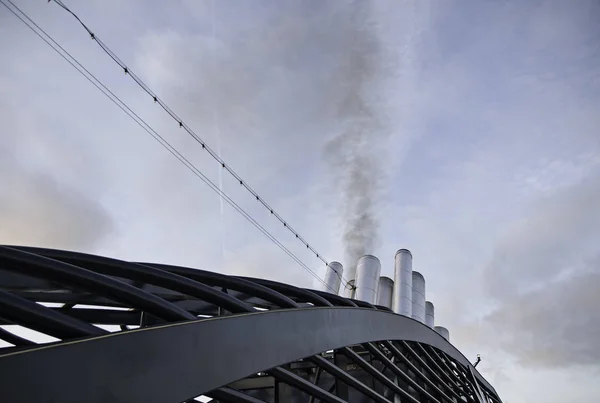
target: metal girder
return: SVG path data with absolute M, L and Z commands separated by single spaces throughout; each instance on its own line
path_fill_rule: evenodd
M 83 268 L 35 254 L 4 246 L 0 246 L 0 257 L 3 269 L 10 270 L 59 282 L 77 289 L 105 294 L 106 296 L 129 304 L 145 311 L 149 311 L 166 320 L 192 320 L 196 318 L 186 311 L 152 294 L 143 291 L 133 286 L 118 280 Z
M 403 362 L 418 376 L 441 396 L 448 401 L 454 401 L 446 394 L 434 383 L 430 377 L 426 376 L 417 368 L 415 366 L 411 361 L 389 341 L 385 341 L 381 343 L 392 353 L 395 358 L 400 360 Z M 428 366 L 424 365 L 430 372 L 432 374 L 434 373 Z M 460 398 L 457 393 L 454 397 Z M 399 371 L 397 367 L 395 368 Z
M 329 301 L 332 305 L 336 306 L 359 307 L 352 300 L 333 294 L 328 293 L 323 291 L 315 290 L 308 290 L 311 292 L 316 294 Z
M 133 263 L 97 256 L 49 249 L 0 246 L 0 327 L 8 324 L 23 326 L 61 339 L 50 344 L 39 344 L 0 328 L 0 339 L 16 346 L 0 348 L 0 390 L 15 403 L 35 401 L 158 403 L 193 401 L 193 396 L 208 395 L 222 402 L 258 402 L 317 401 L 335 403 L 350 401 L 388 403 L 397 395 L 405 402 L 442 403 L 465 395 L 471 400 L 501 402 L 494 389 L 459 351 L 431 329 L 413 319 L 394 314 L 388 309 L 316 290 L 304 289 L 263 279 L 241 278 L 187 268 L 149 263 Z M 95 325 L 116 325 L 120 331 L 109 333 Z M 60 307 L 46 307 L 37 302 L 61 303 Z M 133 324 L 142 326 L 136 330 L 129 329 Z M 97 305 L 85 308 L 79 304 Z
M 250 312 L 254 310 L 251 306 L 237 299 L 216 290 L 210 286 L 197 282 L 185 277 L 147 265 L 126 262 L 114 259 L 78 253 L 59 251 L 48 249 L 22 247 L 17 249 L 29 253 L 33 252 L 50 259 L 55 259 L 73 266 L 84 268 L 91 271 L 111 276 L 123 277 L 133 281 L 151 284 L 156 286 L 165 287 L 177 292 L 195 297 L 222 307 L 232 312 Z
M 225 403 L 268 403 L 263 400 L 258 399 L 233 389 L 226 387 L 222 388 L 216 389 L 206 394 L 209 397 L 211 397 Z
M 402 344 L 412 357 L 420 363 L 424 367 L 428 370 L 430 375 L 442 385 L 447 390 L 456 398 L 460 400 L 461 398 L 459 394 L 441 378 L 439 374 L 423 360 L 423 358 L 416 353 L 409 344 L 403 341 Z M 394 345 L 394 343 L 385 340 L 384 345 L 388 346 L 393 353 L 400 356 L 404 356 Z
M 307 380 L 300 377 L 292 372 L 291 372 L 280 367 L 277 367 L 270 370 L 269 371 L 272 375 L 280 379 L 284 382 L 299 389 L 320 400 L 327 403 L 346 403 L 345 401 L 327 391 L 325 391 Z
M 7 292 L 0 290 L 0 316 L 13 321 L 17 321 L 34 330 L 42 332 L 57 338 L 73 338 L 104 334 L 106 331 L 87 323 L 56 312 L 51 309 L 13 295 Z
M 1 328 L 0 329 L 0 340 L 2 340 L 8 343 L 12 344 L 16 346 L 30 346 L 35 345 L 35 343 L 27 339 L 17 336 L 12 333 Z
M 333 375 L 349 386 L 357 390 L 377 402 L 384 403 L 393 403 L 386 398 L 352 376 L 321 356 L 315 355 L 309 359 L 319 367 Z
M 161 264 L 145 263 L 142 265 L 159 268 L 170 272 L 179 274 L 190 278 L 202 283 L 216 286 L 223 287 L 241 292 L 258 297 L 284 308 L 295 308 L 299 306 L 290 298 L 278 292 L 271 289 L 239 278 L 227 276 L 221 274 L 194 269 Z
M 298 298 L 306 302 L 309 302 L 316 306 L 333 306 L 333 304 L 324 298 L 311 291 L 290 285 L 269 280 L 246 277 L 235 277 L 237 278 L 245 280 L 264 286 L 293 297 Z
M 420 393 L 425 396 L 434 403 L 441 403 L 436 397 L 432 396 L 429 392 L 424 389 L 406 373 L 402 371 L 389 359 L 374 345 L 371 343 L 365 343 L 364 345 L 369 351 L 383 362 L 385 366 L 389 368 L 394 374 L 402 378 Z M 416 373 L 421 373 L 416 369 L 413 365 L 413 370 Z M 449 402 L 452 399 L 448 398 Z
M 351 359 L 376 379 L 383 384 L 394 391 L 396 393 L 402 395 L 404 399 L 414 403 L 419 403 L 417 399 L 412 396 L 406 391 L 401 388 L 366 361 L 355 352 L 347 347 L 340 349 L 342 353 Z

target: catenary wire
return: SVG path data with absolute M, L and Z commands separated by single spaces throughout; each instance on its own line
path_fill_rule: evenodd
M 229 165 L 220 157 L 218 153 L 208 146 L 205 141 L 201 138 L 153 91 L 92 31 L 80 18 L 78 15 L 71 10 L 60 0 L 48 0 L 54 2 L 74 17 L 106 54 L 129 76 L 170 116 L 175 120 L 179 127 L 184 129 L 210 156 L 242 186 L 289 231 L 309 250 L 328 267 L 329 265 L 328 260 L 312 246 L 278 213 Z M 342 284 L 346 286 L 347 280 L 334 270 L 340 279 Z
M 2 0 L 0 1 L 5 7 L 82 75 L 117 106 L 141 127 L 191 171 L 229 204 L 277 246 L 281 249 L 298 264 L 324 285 L 332 292 L 337 293 L 300 259 L 251 216 L 212 181 L 207 177 L 193 164 L 178 151 L 125 103 L 59 44 L 25 13 L 10 0 L 5 0 L 9 3 L 21 14 L 26 18 L 24 19 L 12 9 Z M 27 19 L 30 23 L 24 20 Z

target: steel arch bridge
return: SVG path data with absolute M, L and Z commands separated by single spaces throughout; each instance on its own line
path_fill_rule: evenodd
M 430 328 L 413 319 L 395 314 L 386 308 L 320 291 L 300 288 L 263 279 L 238 277 L 188 268 L 158 264 L 130 262 L 68 251 L 0 245 L 0 338 L 7 347 L 0 348 L 0 400 L 13 403 L 38 402 L 88 402 L 167 403 L 192 402 L 197 396 L 207 396 L 218 402 L 447 402 L 502 403 L 495 390 L 457 349 Z M 56 341 L 40 344 L 14 332 L 14 324 L 53 337 Z

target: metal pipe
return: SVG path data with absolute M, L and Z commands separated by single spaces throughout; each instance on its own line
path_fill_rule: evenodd
M 342 264 L 336 261 L 332 261 L 334 262 L 330 262 L 326 268 L 325 280 L 325 284 L 323 286 L 323 291 L 332 293 L 337 294 L 339 293 L 340 286 L 342 282 L 343 268 Z
M 434 306 L 432 302 L 428 301 L 426 301 L 425 306 L 425 322 L 427 326 L 433 329 L 435 325 L 435 321 Z
M 422 323 L 425 323 L 425 280 L 423 275 L 419 272 L 413 271 L 412 274 L 412 318 Z
M 401 249 L 396 252 L 395 258 L 394 277 L 393 304 L 392 308 L 394 312 L 406 316 L 411 317 L 412 313 L 412 253 L 407 249 Z
M 392 279 L 388 277 L 383 276 L 379 278 L 377 294 L 377 305 L 382 306 L 389 308 L 392 307 L 394 283 Z
M 381 265 L 379 259 L 372 255 L 365 255 L 360 258 L 357 265 L 356 276 L 356 291 L 355 298 L 372 304 L 376 303 L 377 288 L 381 269 Z
M 447 328 L 440 326 L 435 326 L 434 329 L 437 333 L 441 335 L 442 337 L 448 341 L 449 341 L 449 332 Z

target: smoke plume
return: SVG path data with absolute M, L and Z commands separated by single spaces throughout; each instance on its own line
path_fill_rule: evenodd
M 383 188 L 381 156 L 388 136 L 381 105 L 384 70 L 390 68 L 381 38 L 385 37 L 374 22 L 379 13 L 372 1 L 278 2 L 276 7 L 269 7 L 268 12 L 251 7 L 253 18 L 264 21 L 259 28 L 241 30 L 239 22 L 219 7 L 217 46 L 212 46 L 206 38 L 198 37 L 185 38 L 167 34 L 147 38 L 139 66 L 163 66 L 152 71 L 154 77 L 162 71 L 176 72 L 165 78 L 174 92 L 173 98 L 181 101 L 182 116 L 191 116 L 193 127 L 204 127 L 206 133 L 214 132 L 212 112 L 216 105 L 221 117 L 220 132 L 226 146 L 228 137 L 248 149 L 256 144 L 269 144 L 258 151 L 264 156 L 265 150 L 277 150 L 270 157 L 278 160 L 280 169 L 285 169 L 286 160 L 292 160 L 305 144 L 323 144 L 323 133 L 333 133 L 321 150 L 335 191 L 341 202 L 337 207 L 342 229 L 346 262 L 355 262 L 360 255 L 372 252 L 377 243 L 379 225 L 377 211 Z M 241 153 L 235 157 L 236 166 L 260 166 L 254 153 Z M 210 91 L 212 87 L 220 89 L 215 93 Z M 255 173 L 259 176 L 271 173 Z
M 345 30 L 337 75 L 336 102 L 335 116 L 338 130 L 334 138 L 327 142 L 325 159 L 332 165 L 335 180 L 341 194 L 342 201 L 341 216 L 346 261 L 351 268 L 361 255 L 372 252 L 379 238 L 379 221 L 377 215 L 377 205 L 382 193 L 381 164 L 377 150 L 385 142 L 387 135 L 380 113 L 375 102 L 382 61 L 382 53 L 375 26 L 372 21 L 371 2 L 355 2 L 346 23 L 341 25 Z

